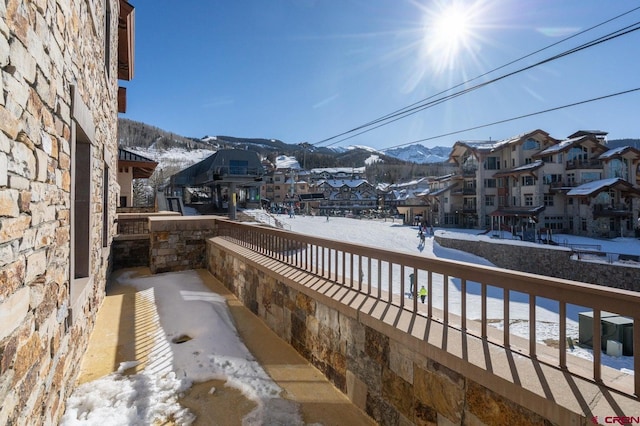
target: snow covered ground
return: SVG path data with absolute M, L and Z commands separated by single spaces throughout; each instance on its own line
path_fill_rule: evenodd
M 461 261 L 483 265 L 494 266 L 486 259 L 461 251 L 441 247 L 431 238 L 427 238 L 425 246 L 420 246 L 416 227 L 403 225 L 400 220 L 372 220 L 331 217 L 327 221 L 326 217 L 277 215 L 277 219 L 294 232 L 358 244 L 384 248 L 388 250 L 410 253 L 416 255 Z M 599 245 L 602 252 L 640 255 L 640 240 L 632 238 L 620 238 L 604 240 L 564 234 L 552 236 L 555 241 L 562 244 Z M 556 302 L 539 298 L 536 310 L 536 335 L 539 342 L 557 341 L 559 334 L 558 306 Z M 510 308 L 510 333 L 525 338 L 529 337 L 529 314 L 528 295 L 511 293 Z M 488 316 L 491 326 L 501 329 L 504 325 L 501 319 L 503 306 L 502 290 L 489 287 L 487 305 L 489 312 Z M 487 235 L 477 235 L 481 232 L 476 229 L 447 229 L 435 230 L 436 233 L 450 233 L 457 238 L 480 239 L 491 242 L 506 242 L 519 245 L 532 244 L 516 240 L 496 240 Z M 480 295 L 479 285 L 467 282 L 467 314 L 469 318 L 480 318 Z M 589 309 L 569 304 L 567 308 L 567 336 L 577 341 L 579 332 L 578 323 L 578 314 Z M 613 368 L 632 373 L 633 367 L 633 356 L 612 357 L 602 353 L 602 364 Z M 458 279 L 452 278 L 448 283 L 450 312 L 460 314 L 460 284 Z M 434 307 L 443 308 L 442 287 L 444 283 L 434 276 L 432 298 Z M 592 361 L 593 357 L 591 349 L 576 347 L 569 353 Z M 257 217 L 264 216 L 262 210 L 244 210 L 247 214 Z M 394 292 L 400 293 L 399 283 L 394 283 Z

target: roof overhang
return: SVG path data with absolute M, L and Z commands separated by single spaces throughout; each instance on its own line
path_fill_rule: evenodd
M 130 81 L 133 77 L 134 71 L 134 45 L 135 23 L 135 9 L 131 4 L 124 0 L 119 0 L 120 8 L 118 27 L 118 79 Z

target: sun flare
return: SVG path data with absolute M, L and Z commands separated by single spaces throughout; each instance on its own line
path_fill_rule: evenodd
M 460 45 L 464 43 L 469 31 L 469 18 L 460 7 L 453 6 L 448 9 L 443 11 L 434 23 L 433 31 L 434 43 L 440 46 L 445 46 L 452 50 L 457 51 Z
M 423 44 L 429 61 L 437 65 L 434 67 L 440 71 L 453 68 L 460 62 L 460 57 L 468 53 L 473 55 L 472 48 L 473 43 L 477 36 L 475 32 L 480 17 L 478 4 L 466 4 L 455 2 L 443 2 L 433 9 L 425 12 L 423 32 Z

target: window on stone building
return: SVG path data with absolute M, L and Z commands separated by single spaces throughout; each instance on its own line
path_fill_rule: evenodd
M 103 178 L 103 185 L 102 220 L 102 247 L 108 247 L 109 225 L 108 217 L 109 207 L 109 169 L 105 161 L 104 167 Z
M 70 313 L 67 319 L 68 324 L 73 324 L 75 312 L 82 316 L 82 307 L 88 296 L 87 287 L 91 286 L 92 282 L 91 271 L 91 260 L 95 248 L 92 241 L 92 188 L 97 184 L 93 179 L 94 167 L 92 151 L 95 132 L 91 111 L 82 100 L 75 86 L 72 87 L 71 143 L 70 226 L 70 284 L 69 288 L 70 304 Z
M 111 41 L 111 7 L 110 0 L 106 0 L 105 3 L 104 33 L 104 52 L 105 70 L 108 77 L 110 74 L 111 48 L 110 49 Z
M 74 228 L 73 237 L 74 246 L 73 253 L 74 261 L 73 278 L 83 278 L 89 276 L 90 246 L 90 237 L 91 231 L 90 226 L 91 206 L 90 202 L 91 196 L 91 145 L 89 139 L 82 130 L 80 126 L 76 125 L 74 160 L 72 186 L 73 200 L 72 215 Z

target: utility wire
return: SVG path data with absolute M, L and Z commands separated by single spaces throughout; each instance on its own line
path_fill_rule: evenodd
M 451 94 L 424 104 L 419 105 L 395 114 L 390 115 L 384 120 L 379 120 L 380 124 L 366 129 L 347 137 L 338 140 L 325 146 L 332 146 L 344 141 L 384 126 L 442 103 L 501 80 L 572 54 L 625 35 L 635 31 L 640 30 L 640 21 L 593 40 L 533 64 L 503 75 L 488 81 Z M 321 141 L 313 144 L 313 146 L 324 142 Z
M 457 134 L 488 127 L 525 118 L 559 110 L 614 97 L 638 91 L 640 91 L 640 87 L 589 99 L 568 104 L 548 109 L 522 115 L 489 123 L 451 132 L 446 133 L 426 138 L 420 139 L 386 148 L 384 149 L 392 149 L 432 140 Z
M 375 123 L 388 117 L 408 109 L 425 101 L 445 93 L 456 88 L 464 85 L 511 65 L 541 52 L 555 46 L 586 33 L 594 29 L 620 18 L 637 10 L 640 9 L 640 6 L 639 6 L 628 11 L 581 31 L 523 56 L 470 79 L 423 99 L 407 106 L 399 109 L 372 121 L 336 136 L 329 138 L 332 139 Z
M 414 103 L 359 126 L 349 130 L 311 144 L 312 145 L 318 145 L 367 127 L 389 119 L 413 110 L 415 106 L 435 97 L 476 80 L 501 69 L 527 58 L 569 40 L 631 13 L 639 9 L 639 6 L 586 29 L 547 46 L 530 53 L 484 73 L 475 77 L 458 84 Z M 457 96 L 467 92 L 463 91 Z M 356 136 L 360 134 L 359 132 Z M 342 141 L 347 139 L 342 139 Z

